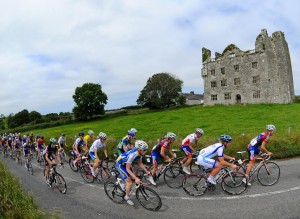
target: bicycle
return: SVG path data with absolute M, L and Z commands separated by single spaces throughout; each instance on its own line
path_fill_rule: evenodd
M 46 177 L 46 172 L 45 174 L 46 168 L 44 169 L 44 173 L 46 184 L 51 188 L 53 183 L 55 183 L 57 189 L 63 194 L 65 194 L 67 190 L 67 186 L 65 181 L 62 175 L 56 171 L 56 165 L 52 165 L 49 172 L 49 178 Z
M 75 172 L 78 172 L 78 170 L 82 170 L 87 165 L 88 161 L 88 157 L 86 157 L 82 155 L 80 159 L 81 160 L 76 161 L 75 165 L 74 166 L 74 162 L 76 159 L 74 152 L 72 150 L 71 155 L 71 156 L 69 160 L 69 165 L 71 169 Z
M 67 156 L 64 150 L 64 148 L 62 148 L 61 152 L 59 149 L 59 154 L 61 162 L 66 162 L 67 161 L 66 158 Z
M 239 195 L 243 193 L 247 188 L 247 182 L 248 184 L 247 180 L 245 185 L 242 180 L 247 178 L 246 177 L 244 173 L 233 171 L 228 167 L 222 167 L 219 173 L 216 177 L 216 180 L 217 184 L 221 182 L 221 187 L 224 192 L 231 195 Z M 216 185 L 212 184 L 207 181 L 208 176 L 207 172 L 209 172 L 203 168 L 202 167 L 202 171 L 198 174 L 194 174 L 186 175 L 182 182 L 183 189 L 188 195 L 193 196 L 200 196 L 204 195 L 207 191 L 208 190 L 212 190 L 213 192 L 216 188 Z
M 151 188 L 147 187 L 152 184 L 150 184 L 141 183 L 141 184 L 136 186 L 136 197 L 141 206 L 148 210 L 153 211 L 157 211 L 161 208 L 162 204 L 160 196 Z M 126 194 L 125 189 L 125 185 L 121 186 L 121 179 L 118 178 L 119 173 L 114 167 L 112 170 L 112 175 L 116 176 L 115 178 L 113 177 L 105 183 L 104 188 L 105 192 L 109 199 L 113 201 L 115 203 L 120 204 L 125 202 L 124 198 Z M 124 187 L 124 189 L 121 188 Z
M 25 165 L 27 168 L 28 172 L 32 173 L 30 174 L 33 175 L 33 169 L 32 165 L 31 160 L 33 157 L 33 156 L 31 153 L 27 158 L 26 162 L 25 160 Z
M 280 177 L 280 167 L 274 162 L 268 160 L 272 157 L 271 156 L 266 154 L 267 153 L 263 153 L 262 155 L 261 153 L 261 158 L 256 158 L 256 160 L 261 160 L 258 164 L 253 167 L 249 175 L 249 183 L 252 179 L 254 174 L 257 172 L 257 178 L 261 185 L 265 186 L 269 186 L 273 185 L 278 182 L 278 181 Z M 245 173 L 249 162 L 249 159 L 245 159 L 243 155 L 247 151 L 241 151 L 237 152 L 240 156 L 240 158 L 236 164 L 237 165 L 238 165 Z
M 102 180 L 105 182 L 112 177 L 111 176 L 109 169 L 103 166 L 103 161 L 100 160 L 98 163 L 99 163 L 99 165 L 95 172 L 95 177 L 92 175 L 91 168 L 93 168 L 94 163 L 86 163 L 86 164 L 83 168 L 81 172 L 81 175 L 84 180 L 89 183 L 93 183 L 95 179 L 98 181 L 100 181 L 101 180 L 97 177 L 100 175 Z M 83 157 L 82 159 L 87 159 L 87 157 Z
M 16 149 L 15 156 L 16 160 L 18 163 L 19 164 L 22 166 L 21 150 L 19 148 L 17 151 Z

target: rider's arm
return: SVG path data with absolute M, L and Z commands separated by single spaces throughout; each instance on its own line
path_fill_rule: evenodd
M 193 153 L 197 152 L 196 151 L 193 147 L 193 143 L 191 142 L 190 141 L 189 146 Z M 197 146 L 197 143 L 196 144 Z
M 231 163 L 228 162 L 224 160 L 225 154 L 224 157 L 218 157 L 219 161 L 222 166 L 225 166 L 230 167 L 236 169 L 237 167 L 235 164 Z
M 271 153 L 273 152 L 269 152 L 265 146 L 267 142 L 263 141 L 261 147 L 261 149 L 269 155 L 273 154 Z
M 107 148 L 103 147 L 103 151 L 106 159 L 107 157 L 108 159 L 108 154 L 106 149 Z
M 171 148 L 171 146 L 168 150 L 170 154 L 171 154 L 173 158 L 177 158 L 176 157 Z
M 138 181 L 140 179 L 132 172 L 131 167 L 131 163 L 126 163 L 126 169 L 129 174 L 130 174 L 131 178 Z
M 230 160 L 235 160 L 235 158 L 227 155 L 225 154 L 224 153 L 224 158 Z
M 93 149 L 95 150 L 93 151 L 95 155 L 97 161 L 101 161 L 100 160 L 98 156 L 98 150 L 97 149 Z
M 138 163 L 139 161 L 139 167 L 141 167 L 149 176 L 150 174 L 150 173 L 146 168 L 142 162 L 142 159 L 139 159 Z
M 170 160 L 169 156 L 165 154 L 165 150 L 166 148 L 162 146 L 161 149 L 160 153 L 163 158 L 167 161 L 169 162 Z

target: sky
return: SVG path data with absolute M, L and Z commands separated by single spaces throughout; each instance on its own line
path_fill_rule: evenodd
M 202 46 L 210 49 L 213 55 L 217 52 L 222 53 L 226 46 L 232 43 L 244 51 L 255 49 L 255 39 L 262 29 L 267 29 L 269 37 L 276 31 L 283 31 L 289 46 L 292 64 L 295 94 L 300 96 L 300 14 L 297 0 L 210 0 L 73 0 L 0 0 L 0 113 L 5 115 L 14 114 L 26 109 L 30 112 L 34 110 L 42 114 L 66 112 L 72 112 L 75 103 L 72 97 L 75 92 L 76 87 L 80 87 L 85 83 L 94 83 L 102 85 L 102 91 L 109 97 L 105 110 L 135 105 L 141 91 L 145 86 L 148 79 L 157 73 L 166 72 L 173 74 L 183 82 L 182 91 L 186 93 L 193 91 L 197 93 L 203 93 L 203 80 L 201 76 L 202 60 Z

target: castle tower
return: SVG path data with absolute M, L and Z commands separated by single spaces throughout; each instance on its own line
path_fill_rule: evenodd
M 204 105 L 248 103 L 289 103 L 293 101 L 295 97 L 294 92 L 292 69 L 288 46 L 283 32 L 279 31 L 273 33 L 271 38 L 268 35 L 267 30 L 263 29 L 256 39 L 255 46 L 255 50 L 243 51 L 233 44 L 231 44 L 225 48 L 222 54 L 215 52 L 215 58 L 211 58 L 211 50 L 204 48 L 202 50 L 202 58 L 203 64 L 202 73 L 202 77 L 204 81 Z

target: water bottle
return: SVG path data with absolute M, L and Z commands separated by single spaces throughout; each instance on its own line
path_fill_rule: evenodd
M 240 166 L 243 162 L 240 158 L 238 161 L 238 162 Z
M 216 176 L 215 175 L 215 180 L 218 181 L 219 179 L 225 172 L 222 168 Z

